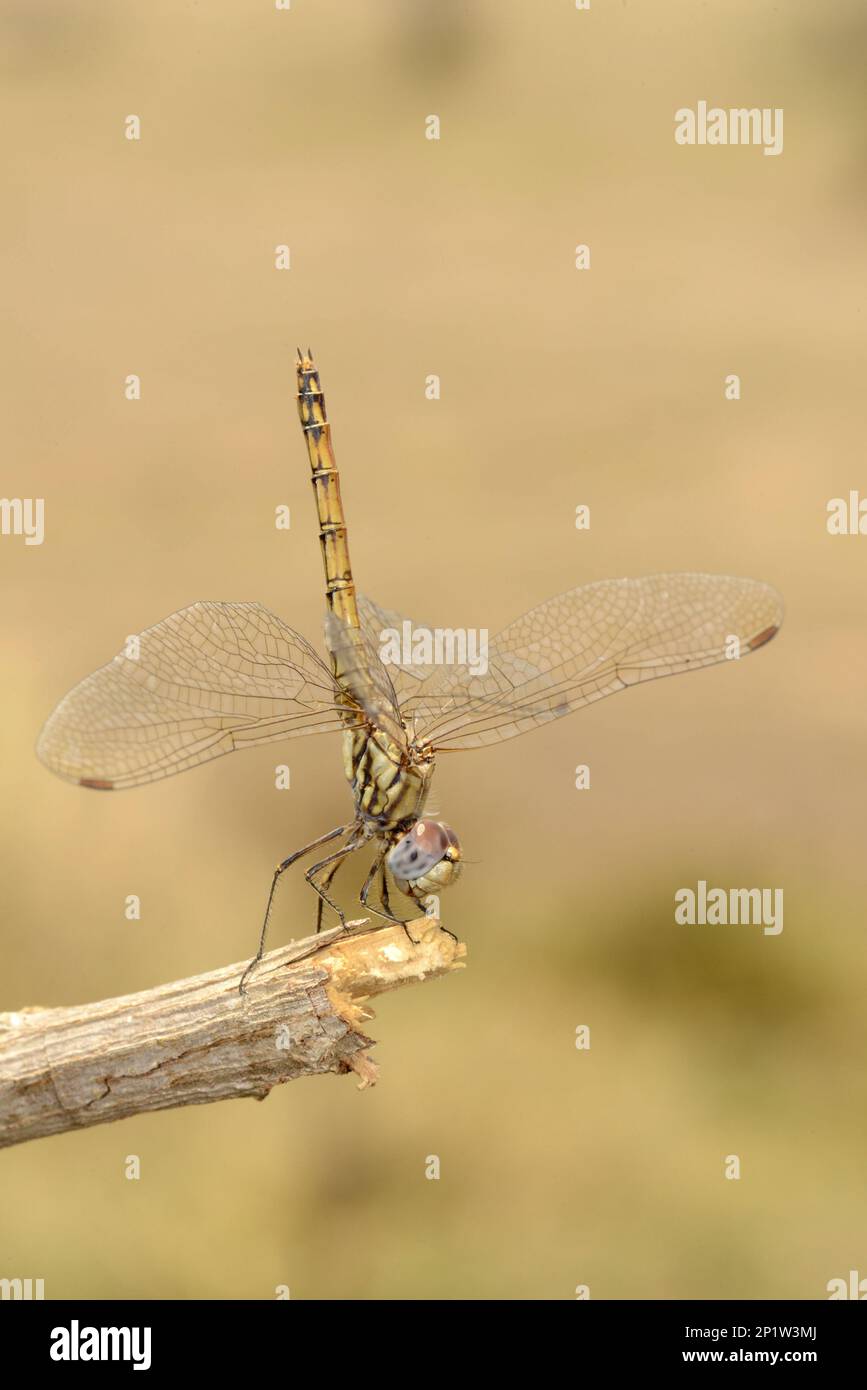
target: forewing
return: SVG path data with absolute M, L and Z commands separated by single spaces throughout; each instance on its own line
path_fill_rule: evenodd
M 51 770 L 72 781 L 102 789 L 122 789 L 157 780 L 241 748 L 265 742 L 342 728 L 348 709 L 338 704 L 336 686 L 329 670 L 307 641 L 259 603 L 199 602 L 176 613 L 141 634 L 138 659 L 123 653 L 81 682 L 61 701 L 42 730 L 36 753 Z
M 640 682 L 693 670 L 723 661 L 737 647 L 742 657 L 772 639 L 782 622 L 783 604 L 775 589 L 752 579 L 696 574 L 668 574 L 636 579 L 608 580 L 576 588 L 546 602 L 505 628 L 489 645 L 487 674 L 474 677 L 463 668 L 441 668 L 401 706 L 404 717 L 414 719 L 417 733 L 441 749 L 469 749 L 508 739 Z
M 403 635 L 404 625 L 408 623 L 410 632 L 415 631 L 420 625 L 393 610 L 386 609 L 364 595 L 358 595 L 358 606 L 363 629 L 368 639 L 378 652 L 382 650 L 385 634 L 394 632 Z M 417 694 L 431 676 L 441 669 L 433 665 L 408 661 L 397 663 L 388 663 L 387 668 L 397 699 L 402 703 L 410 694 Z
M 334 659 L 336 675 L 340 686 L 348 691 L 352 700 L 362 711 L 369 723 L 384 731 L 397 743 L 402 745 L 406 742 L 397 700 L 390 673 L 393 668 L 385 666 L 380 658 L 379 649 L 364 627 L 355 628 L 330 611 L 326 614 L 325 627 L 326 643 Z

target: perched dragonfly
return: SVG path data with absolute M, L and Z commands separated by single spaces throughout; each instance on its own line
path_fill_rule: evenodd
M 49 769 L 84 787 L 110 791 L 150 783 L 243 747 L 315 733 L 342 731 L 344 769 L 355 799 L 352 818 L 283 859 L 273 874 L 258 950 L 241 981 L 261 958 L 277 884 L 288 867 L 317 848 L 333 847 L 305 871 L 317 894 L 317 933 L 327 904 L 346 927 L 345 913 L 328 893 L 335 873 L 359 848 L 372 846 L 373 858 L 359 898 L 364 908 L 387 922 L 401 921 L 390 908 L 388 879 L 418 904 L 455 882 L 462 868 L 460 842 L 449 824 L 424 814 L 438 752 L 472 749 L 507 740 L 640 682 L 700 668 L 758 650 L 774 637 L 782 621 L 782 599 L 769 585 L 746 578 L 685 573 L 605 580 L 574 588 L 536 607 L 491 639 L 484 671 L 465 665 L 384 661 L 383 635 L 403 630 L 408 620 L 355 593 L 340 486 L 320 379 L 310 353 L 297 359 L 298 406 L 312 470 L 326 583 L 326 663 L 300 634 L 259 603 L 197 602 L 148 629 L 111 662 L 85 679 L 62 700 L 42 730 L 36 751 Z

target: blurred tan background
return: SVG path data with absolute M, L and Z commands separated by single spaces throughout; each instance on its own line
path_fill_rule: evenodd
M 373 1093 L 331 1076 L 278 1089 L 267 1100 L 162 1114 L 16 1148 L 0 1155 L 0 1275 L 44 1277 L 47 1297 L 268 1298 L 285 1282 L 295 1298 L 570 1298 L 585 1283 L 594 1298 L 824 1298 L 828 1279 L 867 1269 L 864 786 L 865 780 L 865 539 L 827 535 L 826 502 L 864 484 L 865 15 L 859 1 L 691 3 L 498 2 L 214 4 L 5 3 L 1 15 L 8 159 L 2 252 L 6 285 L 4 495 L 46 498 L 46 543 L 2 537 L 2 1009 L 77 1002 L 140 989 L 252 954 L 273 863 L 348 811 L 336 739 L 262 748 L 138 791 L 98 797 L 53 779 L 32 754 L 40 724 L 69 687 L 114 654 L 124 637 L 197 599 L 259 599 L 318 643 L 323 602 L 314 508 L 293 396 L 294 344 L 313 345 L 329 403 L 360 588 L 429 622 L 498 627 L 552 593 L 601 577 L 683 568 L 751 575 L 777 585 L 788 604 L 782 636 L 752 661 L 633 691 L 511 744 L 441 760 L 436 798 L 474 863 L 443 906 L 470 953 L 463 975 L 381 1000 L 372 1028 L 383 1079 Z M 674 925 L 673 893 L 697 882 L 785 889 L 785 931 Z M 785 108 L 785 152 L 675 145 L 674 110 L 709 104 Z M 313 906 L 300 877 L 283 885 L 271 944 L 306 930 Z M 293 791 L 274 790 L 273 765 L 289 758 Z M 592 790 L 573 790 L 574 765 L 590 763 Z M 141 894 L 142 921 L 124 921 L 126 894 Z M 142 375 L 142 401 L 124 400 L 126 374 Z M 576 243 L 591 244 L 592 270 L 574 270 Z M 741 375 L 742 401 L 724 400 L 725 375 Z M 141 1155 L 142 1181 L 124 1180 L 125 1155 Z M 293 507 L 289 534 L 272 525 L 278 503 Z M 575 532 L 574 507 L 591 506 L 592 530 Z M 277 244 L 291 245 L 291 271 L 273 269 Z M 723 1179 L 725 1155 L 741 1158 L 741 1181 Z M 441 375 L 442 400 L 425 400 L 427 374 Z M 591 1051 L 574 1050 L 577 1025 L 591 1026 Z M 440 1155 L 442 1180 L 425 1180 L 426 1155 Z M 138 144 L 122 134 L 130 113 L 143 121 Z M 423 138 L 430 113 L 443 122 L 439 143 Z

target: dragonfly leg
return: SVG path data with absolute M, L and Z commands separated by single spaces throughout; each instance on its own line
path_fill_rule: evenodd
M 383 862 L 381 869 L 380 899 L 383 907 L 386 911 L 390 911 L 389 893 L 387 881 L 387 871 Z
M 300 858 L 319 846 L 332 840 L 352 829 L 353 825 L 344 825 L 316 839 L 281 862 L 274 872 L 256 954 L 246 967 L 239 983 L 239 993 L 243 994 L 246 981 L 249 975 L 261 959 L 264 953 L 266 936 L 276 890 L 280 878 L 285 871 Z
M 459 939 L 457 935 L 453 932 L 446 928 L 440 923 L 440 930 L 444 932 L 447 935 L 451 937 L 456 944 L 459 944 Z
M 346 862 L 345 859 L 338 859 L 326 872 L 321 882 L 321 886 L 327 891 L 332 881 L 342 864 Z M 325 904 L 321 895 L 317 895 L 317 904 L 316 935 L 320 933 L 322 927 L 323 911 Z
M 320 911 L 323 902 L 332 908 L 337 914 L 342 927 L 346 927 L 346 917 L 341 908 L 330 898 L 325 890 L 334 874 L 348 855 L 358 848 L 360 841 L 357 836 L 353 836 L 347 843 L 331 854 L 308 869 L 305 874 L 306 881 L 312 886 L 319 896 Z M 316 873 L 333 865 L 323 886 L 314 881 Z M 318 913 L 317 924 L 317 934 L 321 925 L 321 917 Z
M 395 923 L 401 921 L 391 911 L 387 904 L 383 902 L 384 912 L 379 910 L 375 905 L 369 902 L 369 896 L 373 882 L 378 872 L 382 869 L 383 877 L 385 873 L 384 860 L 388 849 L 388 845 L 382 845 L 377 851 L 360 893 L 360 901 L 363 907 L 390 922 Z
M 389 847 L 386 843 L 378 852 L 372 864 L 360 894 L 360 902 L 365 909 L 374 913 L 390 924 L 397 924 L 402 926 L 408 938 L 413 945 L 418 944 L 409 931 L 407 921 L 397 916 L 391 911 L 388 899 L 388 892 L 386 882 L 386 872 L 384 861 Z M 372 885 L 377 874 L 381 869 L 383 890 L 381 897 L 382 905 L 382 911 L 369 901 L 369 896 Z
M 386 912 L 390 914 L 389 889 L 388 891 L 387 872 L 383 862 L 381 866 L 380 891 L 380 900 Z M 440 929 L 452 938 L 457 944 L 459 939 L 456 934 L 447 929 L 440 924 Z

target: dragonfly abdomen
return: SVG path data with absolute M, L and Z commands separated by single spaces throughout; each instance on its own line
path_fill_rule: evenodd
M 317 503 L 320 542 L 326 579 L 326 595 L 329 608 L 348 625 L 358 628 L 360 624 L 348 546 L 347 531 L 341 498 L 339 474 L 332 449 L 329 424 L 318 372 L 309 354 L 302 357 L 300 350 L 297 362 L 298 410 L 307 445 Z

